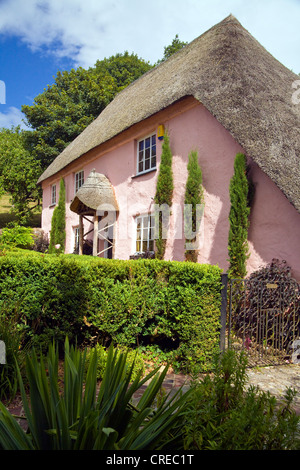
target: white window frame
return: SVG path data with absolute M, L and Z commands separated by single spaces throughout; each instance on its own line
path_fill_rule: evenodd
M 141 139 L 137 141 L 137 175 L 143 174 L 152 171 L 156 169 L 157 161 L 157 149 L 156 134 L 152 133 Z M 150 139 L 150 146 L 145 147 L 148 139 Z M 150 157 L 146 158 L 146 150 L 149 149 L 149 156 Z M 149 160 L 149 168 L 147 168 L 147 160 Z M 154 159 L 155 163 L 152 163 Z M 154 138 L 154 143 L 152 142 Z M 142 164 L 142 169 L 141 167 Z
M 135 253 L 139 254 L 143 253 L 148 252 L 154 253 L 154 238 L 155 216 L 151 212 L 147 214 L 141 214 L 135 217 Z M 138 237 L 139 233 L 138 232 L 138 226 L 139 220 L 141 223 L 141 228 L 139 229 L 140 235 L 140 240 Z M 144 249 L 144 245 L 146 242 L 146 249 Z M 138 243 L 141 245 L 138 247 Z
M 74 245 L 73 249 L 74 251 L 75 252 L 77 248 L 79 251 L 79 226 L 74 226 L 76 227 L 73 227 Z
M 84 183 L 84 170 L 81 170 L 75 173 L 75 195 L 79 189 Z
M 56 184 L 52 184 L 51 186 L 50 193 L 51 200 L 50 205 L 52 206 L 56 205 L 57 199 L 57 191 Z

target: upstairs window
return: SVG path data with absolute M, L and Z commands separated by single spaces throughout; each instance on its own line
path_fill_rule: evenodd
M 137 152 L 138 153 L 137 158 L 137 174 L 139 174 L 156 169 L 156 136 L 155 134 L 138 141 Z
M 55 184 L 51 186 L 51 203 L 49 204 L 53 205 L 56 205 L 56 184 Z
M 76 194 L 80 187 L 83 185 L 84 181 L 84 172 L 83 170 L 78 172 L 75 175 L 75 194 Z
M 154 252 L 154 229 L 155 219 L 153 215 L 149 214 L 145 215 L 136 217 L 136 253 Z

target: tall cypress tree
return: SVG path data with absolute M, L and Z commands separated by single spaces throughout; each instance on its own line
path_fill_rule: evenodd
M 162 146 L 162 151 L 161 160 L 157 182 L 155 198 L 154 197 L 155 204 L 166 207 L 164 208 L 171 208 L 172 203 L 173 189 L 174 187 L 173 182 L 172 159 L 172 154 L 170 146 L 169 136 L 166 132 Z M 156 257 L 163 260 L 166 247 L 166 242 L 165 233 L 167 229 L 166 224 L 166 213 L 163 217 L 161 210 L 158 215 L 159 226 L 158 237 L 156 240 Z
M 65 187 L 64 180 L 61 178 L 60 183 L 59 200 L 57 205 L 54 210 L 51 222 L 51 227 L 49 249 L 49 253 L 64 253 L 65 249 L 65 240 L 66 234 L 65 229 L 66 223 L 65 219 L 66 215 L 65 204 Z M 61 245 L 57 250 L 55 247 L 55 245 Z
M 231 180 L 229 189 L 231 205 L 229 217 L 230 227 L 229 231 L 228 248 L 230 266 L 228 271 L 231 278 L 243 278 L 247 275 L 246 262 L 249 256 L 248 249 L 248 237 L 249 217 L 250 209 L 248 203 L 248 198 L 249 186 L 246 172 L 247 168 L 246 163 L 246 158 L 244 154 L 238 153 L 235 158 L 234 167 L 234 174 Z
M 189 235 L 188 231 L 192 231 L 194 234 L 198 230 L 199 226 L 199 206 L 203 204 L 202 174 L 202 171 L 198 161 L 198 154 L 195 150 L 189 153 L 189 159 L 187 168 L 188 170 L 188 175 L 186 184 L 185 197 L 185 234 Z M 194 249 L 186 250 L 185 255 L 185 260 L 190 261 L 197 262 L 198 250 Z M 192 238 L 190 233 L 190 237 L 186 237 L 186 243 L 191 243 L 196 241 L 196 237 Z

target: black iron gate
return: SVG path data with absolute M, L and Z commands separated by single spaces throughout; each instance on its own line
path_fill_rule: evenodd
M 270 282 L 242 279 L 235 279 L 225 282 L 226 295 L 223 295 L 223 303 L 226 307 L 226 323 L 224 339 L 224 346 L 236 350 L 243 350 L 248 353 L 249 365 L 262 365 L 279 364 L 287 362 L 300 362 L 299 356 L 300 350 L 300 291 L 299 284 L 292 279 L 284 282 Z

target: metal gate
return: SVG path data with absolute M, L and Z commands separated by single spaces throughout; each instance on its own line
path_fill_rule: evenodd
M 300 288 L 296 281 L 292 280 L 271 283 L 265 281 L 233 279 L 229 281 L 227 299 L 227 323 L 226 327 L 227 335 L 227 345 L 230 349 L 247 351 L 249 359 L 249 365 L 272 365 L 288 362 L 299 362 L 300 344 Z

